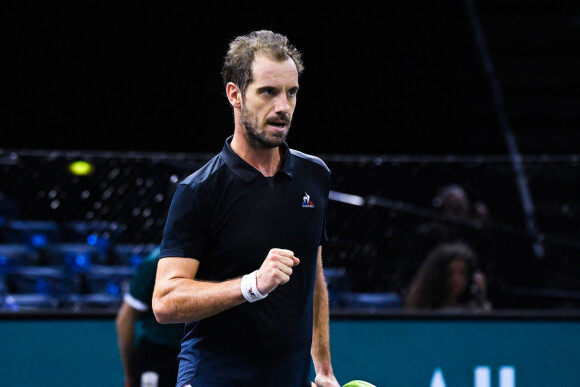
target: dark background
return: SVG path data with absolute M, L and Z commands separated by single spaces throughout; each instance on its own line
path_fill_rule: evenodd
M 256 29 L 270 29 L 285 34 L 302 51 L 305 66 L 290 145 L 310 153 L 449 154 L 506 154 L 504 126 L 514 131 L 522 154 L 577 153 L 580 145 L 577 131 L 580 125 L 580 2 L 569 0 L 543 1 L 458 0 L 426 1 L 408 0 L 382 3 L 324 2 L 308 3 L 236 2 L 180 2 L 102 1 L 58 2 L 22 1 L 6 6 L 1 18 L 4 28 L 2 86 L 0 91 L 2 135 L 0 148 L 216 152 L 233 129 L 232 113 L 223 93 L 220 74 L 223 57 L 232 38 Z M 493 73 L 485 72 L 483 64 L 487 58 Z M 492 88 L 494 78 L 498 81 L 496 90 Z
M 307 5 L 295 4 L 273 5 L 269 2 L 193 5 L 189 3 L 107 2 L 86 1 L 59 5 L 36 2 L 17 3 L 4 17 L 7 40 L 2 95 L 4 133 L 0 148 L 121 150 L 214 152 L 220 149 L 224 140 L 233 130 L 233 116 L 223 93 L 220 74 L 223 57 L 232 38 L 256 29 L 270 29 L 285 34 L 302 52 L 306 69 L 301 80 L 301 92 L 289 142 L 292 147 L 312 153 L 504 153 L 505 149 L 492 106 L 492 100 L 474 40 L 472 29 L 461 1 L 424 2 L 420 1 L 388 2 L 380 11 L 376 5 L 326 2 Z

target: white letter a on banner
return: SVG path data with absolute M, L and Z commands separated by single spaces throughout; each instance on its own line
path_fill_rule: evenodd
M 441 369 L 437 368 L 439 369 L 436 369 L 433 375 L 431 380 L 430 387 L 446 387 L 446 386 L 443 375 Z

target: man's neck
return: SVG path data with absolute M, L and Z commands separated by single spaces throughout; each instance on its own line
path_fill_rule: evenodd
M 258 148 L 250 144 L 240 132 L 235 132 L 231 144 L 231 148 L 236 154 L 266 177 L 274 176 L 279 170 L 283 161 L 280 147 L 266 149 L 264 148 Z

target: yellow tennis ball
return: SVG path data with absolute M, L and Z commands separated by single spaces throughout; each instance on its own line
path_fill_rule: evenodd
M 80 160 L 78 161 L 72 162 L 69 166 L 69 170 L 72 174 L 81 176 L 90 174 L 93 170 L 94 166 L 90 163 L 85 161 Z
M 345 384 L 343 387 L 376 387 L 376 386 L 372 384 L 365 381 L 359 380 L 354 380 Z

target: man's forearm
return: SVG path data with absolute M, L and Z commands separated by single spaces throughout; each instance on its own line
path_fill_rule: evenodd
M 134 327 L 137 312 L 133 310 L 128 304 L 123 303 L 116 318 L 117 342 L 118 341 L 119 352 L 125 376 L 125 382 L 130 382 L 132 375 L 132 363 L 134 348 Z
M 322 267 L 321 257 L 319 256 L 314 294 L 314 309 L 313 332 L 313 338 L 311 352 L 316 373 L 319 374 L 332 374 L 330 354 L 329 321 L 329 303 L 327 287 Z
M 158 322 L 163 323 L 184 323 L 196 321 L 215 315 L 244 302 L 245 302 L 240 289 L 241 278 L 218 283 L 184 279 L 174 280 L 173 286 L 163 291 L 156 291 L 153 301 L 153 309 Z

